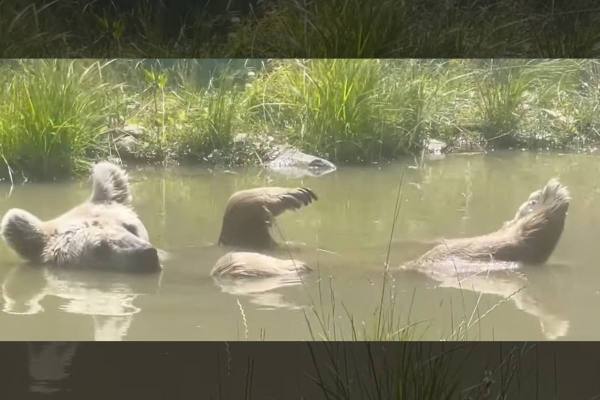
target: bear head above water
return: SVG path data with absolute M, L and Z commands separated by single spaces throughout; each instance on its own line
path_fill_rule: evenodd
M 132 197 L 126 173 L 120 167 L 108 162 L 100 162 L 93 167 L 92 175 L 93 187 L 91 197 L 85 202 L 56 218 L 48 221 L 42 221 L 31 213 L 21 209 L 12 209 L 7 212 L 0 223 L 0 233 L 8 245 L 25 260 L 35 263 L 50 264 L 58 266 L 68 266 L 87 267 L 125 271 L 157 271 L 161 269 L 157 249 L 150 244 L 148 232 L 131 206 Z

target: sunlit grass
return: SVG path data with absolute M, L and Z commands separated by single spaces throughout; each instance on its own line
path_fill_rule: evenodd
M 380 148 L 378 130 L 373 131 L 381 117 L 381 98 L 380 84 L 382 76 L 381 65 L 378 61 L 358 60 L 313 60 L 306 63 L 287 63 L 278 67 L 275 71 L 265 77 L 267 81 L 259 83 L 265 86 L 254 89 L 267 94 L 255 107 L 259 116 L 265 113 L 270 114 L 268 119 L 283 128 L 289 126 L 288 134 L 291 142 L 310 152 L 316 152 L 340 161 L 347 161 L 351 158 L 369 159 L 374 147 Z M 367 153 L 357 157 L 356 153 L 365 151 Z
M 103 81 L 102 76 L 103 63 L 93 62 L 83 66 L 80 62 L 65 60 L 24 60 L 11 67 L 6 67 L 3 73 L 11 75 L 4 79 L 2 90 L 3 103 L 0 107 L 0 152 L 6 162 L 12 169 L 23 173 L 29 178 L 46 180 L 70 175 L 81 170 L 85 161 L 105 154 L 107 149 L 98 145 L 102 140 L 101 136 L 105 128 L 107 116 L 109 112 L 109 98 L 114 86 Z M 12 67 L 19 72 L 11 74 Z
M 481 129 L 484 139 L 491 145 L 503 148 L 516 145 L 524 141 L 523 123 L 527 118 L 531 119 L 532 115 L 543 111 L 550 98 L 569 90 L 580 82 L 572 77 L 576 77 L 581 67 L 580 63 L 566 60 L 492 60 L 482 62 L 480 73 L 474 77 L 478 80 L 475 84 L 477 97 L 476 105 L 481 123 Z
M 294 61 L 280 63 L 269 73 L 256 80 L 249 90 L 249 109 L 255 118 L 284 132 L 288 140 L 307 151 L 325 156 L 339 162 L 361 162 L 380 161 L 408 154 L 420 147 L 422 138 L 430 134 L 442 123 L 436 123 L 438 106 L 452 92 L 444 87 L 448 78 L 438 71 L 434 62 L 414 60 L 392 61 L 370 60 L 311 60 L 306 62 Z
M 1 62 L 0 88 L 4 101 L 0 106 L 0 138 L 2 157 L 2 177 L 8 177 L 8 164 L 17 176 L 44 179 L 73 175 L 85 162 L 108 156 L 121 157 L 115 146 L 116 131 L 129 124 L 142 126 L 147 134 L 136 138 L 136 157 L 142 161 L 192 161 L 230 165 L 261 163 L 274 144 L 290 144 L 338 163 L 379 163 L 405 156 L 420 156 L 427 139 L 436 138 L 458 146 L 466 139 L 486 148 L 563 149 L 587 150 L 600 143 L 600 123 L 598 119 L 600 70 L 596 60 L 429 60 L 425 59 L 379 60 L 333 59 L 291 60 L 164 60 L 6 60 Z
M 154 139 L 150 138 L 150 148 L 155 148 L 164 157 L 169 157 L 181 160 L 204 161 L 227 161 L 232 158 L 234 136 L 242 125 L 244 113 L 243 92 L 243 82 L 239 82 L 239 71 L 235 72 L 228 71 L 215 73 L 206 84 L 199 84 L 197 79 L 186 78 L 183 71 L 176 67 L 171 74 L 163 73 L 159 75 L 156 71 L 145 71 L 149 85 L 141 102 L 146 111 L 137 112 L 142 123 L 151 127 L 155 133 Z
M 181 99 L 182 105 L 187 105 L 186 111 L 189 123 L 185 130 L 180 131 L 179 144 L 184 152 L 199 159 L 209 156 L 212 151 L 217 150 L 224 156 L 230 151 L 233 145 L 233 138 L 235 131 L 235 125 L 239 120 L 241 113 L 241 95 L 240 90 L 236 88 L 233 76 L 226 76 L 212 80 L 207 88 L 194 90 L 185 88 L 181 93 Z

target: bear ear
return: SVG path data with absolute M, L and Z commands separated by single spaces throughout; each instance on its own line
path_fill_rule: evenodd
M 47 237 L 43 231 L 42 226 L 42 221 L 29 212 L 19 209 L 10 209 L 4 216 L 0 224 L 0 233 L 9 246 L 22 257 L 27 260 L 37 262 L 41 261 L 41 257 L 47 241 Z
M 131 201 L 131 196 L 127 174 L 119 167 L 109 162 L 100 162 L 94 166 L 92 173 L 93 187 L 92 195 L 90 201 L 96 203 L 102 203 L 115 202 L 128 205 Z

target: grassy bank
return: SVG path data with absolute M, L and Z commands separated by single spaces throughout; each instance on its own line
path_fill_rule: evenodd
M 3 101 L 0 105 L 0 151 L 3 177 L 49 180 L 72 175 L 85 170 L 86 163 L 105 157 L 136 159 L 142 162 L 190 161 L 230 166 L 259 163 L 267 157 L 274 144 L 290 144 L 338 163 L 364 163 L 383 162 L 407 155 L 419 154 L 426 138 L 440 139 L 460 149 L 472 147 L 491 149 L 507 148 L 588 150 L 600 141 L 599 93 L 600 63 L 594 60 L 373 60 L 324 59 L 312 60 L 5 60 L 0 63 L 0 88 Z

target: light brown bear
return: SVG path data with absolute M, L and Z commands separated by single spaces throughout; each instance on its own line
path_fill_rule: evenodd
M 211 276 L 220 277 L 227 276 L 241 278 L 261 278 L 285 275 L 293 275 L 307 273 L 313 270 L 303 261 L 291 259 L 281 259 L 272 256 L 254 252 L 234 251 L 226 254 L 217 261 L 211 272 Z
M 287 210 L 295 210 L 307 205 L 318 198 L 312 190 L 305 188 L 263 187 L 238 191 L 229 198 L 223 219 L 221 233 L 219 239 L 221 245 L 235 246 L 258 250 L 277 248 L 277 244 L 271 236 L 269 231 L 275 218 Z
M 221 233 L 219 239 L 219 245 L 234 246 L 241 250 L 253 250 L 251 251 L 231 251 L 218 260 L 211 273 L 212 276 L 252 277 L 256 278 L 263 277 L 304 273 L 312 270 L 302 261 L 291 259 L 282 259 L 253 251 L 274 250 L 281 246 L 271 237 L 270 230 L 275 218 L 287 210 L 295 210 L 307 205 L 318 199 L 315 193 L 307 188 L 260 187 L 236 192 L 229 198 L 223 219 Z
M 553 252 L 562 234 L 570 201 L 569 190 L 556 179 L 552 178 L 542 189 L 534 191 L 520 207 L 512 220 L 505 222 L 501 228 L 494 232 L 484 235 L 466 238 L 461 238 L 439 241 L 437 245 L 412 263 L 407 264 L 404 268 L 419 267 L 441 263 L 450 262 L 454 265 L 464 262 L 509 262 L 533 265 L 545 263 Z
M 93 167 L 92 176 L 93 185 L 92 194 L 89 200 L 54 219 L 47 221 L 42 221 L 27 211 L 20 209 L 11 209 L 4 216 L 0 224 L 0 233 L 8 245 L 25 260 L 35 263 L 108 269 L 114 269 L 122 271 L 156 271 L 161 269 L 157 249 L 150 244 L 148 232 L 131 206 L 132 197 L 126 173 L 120 167 L 108 162 L 100 162 Z

